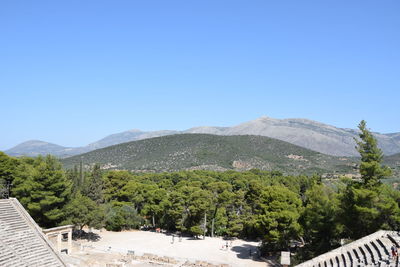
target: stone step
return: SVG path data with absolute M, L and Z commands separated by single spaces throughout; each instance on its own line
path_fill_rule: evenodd
M 377 240 L 375 240 L 370 242 L 371 246 L 371 248 L 373 248 L 376 252 L 378 256 L 379 260 L 385 259 L 387 255 L 386 254 L 384 249 L 379 245 Z
M 39 267 L 61 267 L 65 265 L 56 253 L 46 241 L 43 236 L 40 229 L 31 219 L 29 215 L 22 206 L 16 199 L 0 199 L 0 231 L 0 266 L 3 267 L 15 266 L 22 267 L 34 266 Z
M 344 266 L 347 267 L 351 266 L 351 260 L 347 252 L 348 251 L 344 251 L 341 256 L 342 256 L 343 260 Z
M 364 250 L 365 253 L 368 253 L 371 259 L 371 263 L 375 264 L 376 263 L 378 262 L 380 258 L 378 253 L 377 252 L 374 247 L 372 247 L 371 243 L 365 243 L 364 246 L 365 249 Z

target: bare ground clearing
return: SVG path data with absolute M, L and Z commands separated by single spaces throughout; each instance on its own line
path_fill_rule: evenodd
M 258 243 L 241 240 L 226 241 L 221 238 L 212 238 L 207 236 L 205 240 L 185 237 L 179 238 L 179 237 L 166 234 L 144 231 L 134 231 L 112 232 L 104 231 L 95 231 L 101 238 L 97 241 L 80 241 L 83 250 L 73 253 L 73 257 L 85 262 L 89 266 L 105 266 L 106 263 L 110 263 L 119 259 L 126 258 L 127 253 L 134 254 L 136 261 L 128 266 L 158 266 L 162 263 L 155 260 L 151 260 L 152 255 L 161 258 L 163 257 L 173 259 L 171 262 L 163 262 L 162 265 L 173 266 L 190 266 L 184 264 L 195 263 L 201 264 L 201 262 L 216 266 L 259 267 L 264 267 L 269 265 L 264 261 L 257 259 L 256 254 Z M 93 265 L 95 263 L 104 265 Z

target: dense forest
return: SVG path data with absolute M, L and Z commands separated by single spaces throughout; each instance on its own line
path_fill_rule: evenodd
M 261 253 L 274 252 L 290 249 L 296 252 L 297 260 L 306 260 L 340 245 L 340 239 L 353 240 L 381 229 L 400 229 L 400 193 L 391 187 L 380 182 L 386 177 L 390 176 L 390 169 L 381 165 L 382 153 L 377 147 L 376 141 L 366 127 L 365 122 L 361 122 L 359 126 L 361 131 L 358 147 L 361 157 L 359 167 L 361 179 L 357 180 L 346 178 L 334 180 L 324 180 L 317 174 L 310 176 L 289 176 L 275 171 L 262 171 L 255 169 L 243 172 L 229 171 L 222 172 L 210 171 L 188 171 L 157 173 L 136 173 L 120 170 L 104 171 L 96 164 L 89 170 L 83 168 L 82 164 L 65 171 L 60 162 L 52 156 L 29 158 L 12 158 L 0 152 L 0 179 L 3 184 L 11 184 L 11 195 L 20 201 L 39 225 L 43 227 L 51 227 L 64 224 L 73 224 L 80 229 L 85 226 L 118 231 L 126 229 L 136 229 L 142 226 L 156 227 L 197 237 L 202 236 L 223 236 L 229 238 L 237 237 L 261 241 Z

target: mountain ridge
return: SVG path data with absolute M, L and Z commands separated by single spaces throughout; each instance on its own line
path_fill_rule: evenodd
M 277 119 L 263 116 L 253 120 L 229 127 L 205 126 L 193 127 L 183 131 L 170 130 L 150 131 L 148 132 L 135 129 L 109 135 L 101 139 L 86 146 L 73 148 L 69 147 L 64 147 L 52 144 L 59 147 L 56 149 L 45 145 L 41 148 L 34 146 L 30 148 L 25 146 L 25 151 L 18 145 L 4 152 L 10 155 L 15 156 L 25 155 L 32 156 L 49 153 L 61 157 L 70 156 L 121 143 L 139 140 L 168 135 L 184 133 L 199 133 L 219 135 L 259 135 L 277 139 L 307 148 L 321 153 L 338 156 L 357 156 L 358 154 L 355 148 L 356 144 L 353 138 L 357 137 L 357 129 L 340 128 L 309 119 L 299 118 Z M 379 145 L 386 155 L 396 154 L 400 152 L 400 133 L 392 133 L 386 134 L 378 133 L 374 133 Z

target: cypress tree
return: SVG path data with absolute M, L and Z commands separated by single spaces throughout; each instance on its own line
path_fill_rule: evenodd
M 89 183 L 86 194 L 89 198 L 98 204 L 102 203 L 104 202 L 103 193 L 103 185 L 102 172 L 99 164 L 95 164 L 93 167 L 89 180 Z

